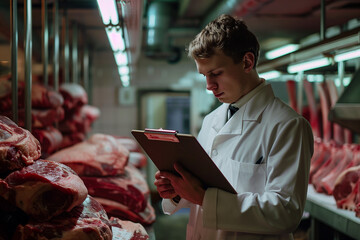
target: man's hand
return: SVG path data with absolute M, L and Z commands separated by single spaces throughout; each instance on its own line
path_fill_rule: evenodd
M 170 180 L 162 175 L 163 172 L 157 171 L 155 174 L 155 179 L 154 184 L 157 188 L 157 190 L 162 198 L 168 198 L 170 199 L 175 197 L 178 195 L 175 191 L 172 185 Z M 170 172 L 169 174 L 171 174 Z
M 174 166 L 175 169 L 179 175 L 178 176 L 169 172 L 158 172 L 160 176 L 161 176 L 168 181 L 162 181 L 172 186 L 172 188 L 168 187 L 168 185 L 162 187 L 162 189 L 167 189 L 166 194 L 163 192 L 164 195 L 171 196 L 171 199 L 177 195 L 195 204 L 202 205 L 203 199 L 205 194 L 205 190 L 202 183 L 195 177 L 182 167 L 179 163 L 175 163 Z M 154 185 L 158 186 L 157 184 Z M 158 189 L 159 192 L 159 186 Z

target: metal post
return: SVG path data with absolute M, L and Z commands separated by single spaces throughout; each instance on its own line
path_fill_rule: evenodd
M 83 65 L 83 82 L 86 93 L 89 94 L 89 48 L 87 43 L 84 44 Z
M 343 83 L 344 79 L 345 69 L 345 65 L 343 61 L 339 62 L 338 63 L 338 74 L 340 85 L 339 90 L 340 96 L 344 90 L 344 81 Z
M 63 21 L 62 31 L 63 29 L 63 36 L 64 50 L 63 54 L 64 60 L 63 59 L 64 67 L 63 65 L 64 71 L 64 79 L 63 79 L 65 83 L 69 83 L 70 82 L 69 69 L 69 27 L 67 11 L 65 8 L 64 12 Z
M 48 26 L 48 17 L 47 0 L 42 0 L 42 36 L 43 34 L 42 43 L 42 51 L 43 71 L 43 82 L 45 86 L 48 86 L 48 61 L 49 63 L 48 54 L 48 41 L 49 37 Z
M 32 124 L 31 119 L 31 107 L 32 109 L 31 100 L 32 78 L 32 22 L 32 5 L 31 0 L 25 0 L 24 3 L 24 8 L 25 30 L 25 47 L 24 45 L 25 53 L 25 128 L 30 131 L 31 131 Z
M 321 40 L 325 40 L 326 36 L 326 13 L 325 4 L 325 0 L 321 0 L 321 13 L 320 30 L 320 38 Z
M 296 77 L 298 81 L 297 82 L 297 106 L 298 112 L 301 116 L 302 115 L 303 101 L 303 84 L 304 74 L 303 72 L 299 72 Z
M 53 65 L 54 85 L 55 92 L 59 90 L 59 5 L 58 0 L 54 0 L 54 5 L 53 9 L 54 13 L 54 48 Z
M 78 62 L 77 37 L 77 24 L 75 23 L 73 23 L 72 34 L 72 82 L 76 83 L 80 82 L 78 80 Z
M 17 0 L 11 0 L 10 3 L 10 8 L 11 34 L 11 69 L 12 91 L 12 108 L 13 118 L 12 120 L 16 123 L 18 123 L 18 71 L 17 67 L 18 53 L 18 32 L 17 15 L 18 17 L 17 10 Z

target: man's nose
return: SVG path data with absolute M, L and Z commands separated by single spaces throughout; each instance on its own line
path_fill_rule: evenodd
M 206 84 L 206 89 L 210 91 L 216 89 L 217 85 L 215 81 L 213 81 L 210 77 L 206 77 L 206 81 L 207 85 Z

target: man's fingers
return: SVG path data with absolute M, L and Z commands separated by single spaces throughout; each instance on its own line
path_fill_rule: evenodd
M 188 172 L 188 170 L 187 172 L 183 166 L 182 168 L 182 165 L 176 162 L 175 164 L 174 162 L 174 167 L 175 169 L 180 175 L 183 179 L 188 179 L 190 175 Z

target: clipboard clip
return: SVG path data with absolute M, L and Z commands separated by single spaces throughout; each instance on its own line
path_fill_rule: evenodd
M 177 131 L 173 130 L 165 130 L 161 128 L 159 129 L 151 129 L 145 128 L 144 135 L 150 140 L 155 140 L 171 142 L 179 142 L 179 140 L 176 135 Z

